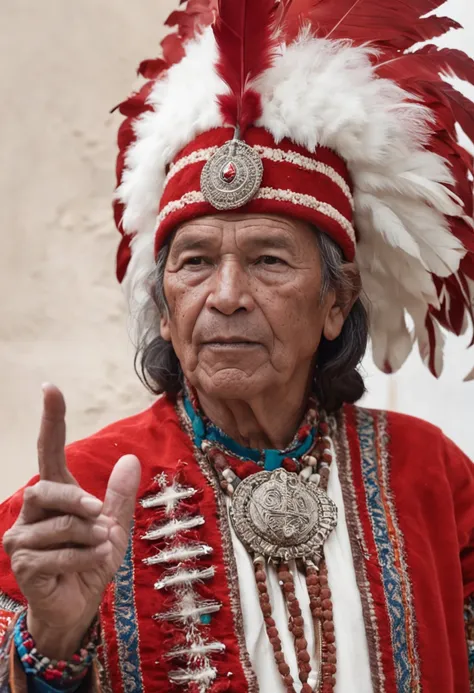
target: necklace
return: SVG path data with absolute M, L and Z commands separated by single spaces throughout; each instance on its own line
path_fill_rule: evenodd
M 231 499 L 230 517 L 237 536 L 252 556 L 260 604 L 268 637 L 272 646 L 276 663 L 287 693 L 295 693 L 294 681 L 284 655 L 267 588 L 267 565 L 271 563 L 275 566 L 282 591 L 287 606 L 289 629 L 293 636 L 302 693 L 333 693 L 335 685 L 336 653 L 332 603 L 323 551 L 324 543 L 337 523 L 337 507 L 327 494 L 327 489 L 332 456 L 329 424 L 324 413 L 317 417 L 315 406 L 309 406 L 305 430 L 310 426 L 315 430 L 312 447 L 299 459 L 284 456 L 282 466 L 271 471 L 257 471 L 245 477 L 237 472 L 233 456 L 221 446 L 203 436 L 201 447 L 218 475 L 221 488 Z M 306 580 L 318 657 L 317 685 L 313 688 L 308 682 L 311 667 L 307 641 L 304 636 L 304 621 L 295 590 L 294 578 L 288 562 L 293 559 Z

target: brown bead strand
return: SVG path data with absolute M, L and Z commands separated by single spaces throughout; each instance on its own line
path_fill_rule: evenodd
M 322 660 L 321 664 L 322 678 L 322 693 L 331 693 L 335 686 L 336 662 L 337 662 L 336 655 L 335 639 L 333 615 L 333 608 L 330 589 L 329 589 L 326 564 L 324 562 L 320 565 L 319 574 L 319 581 L 321 589 L 321 594 L 322 617 L 321 621 L 323 638 L 322 645 Z
M 267 588 L 267 583 L 265 567 L 263 559 L 256 558 L 254 562 L 255 576 L 258 590 L 259 600 L 263 615 L 267 634 L 274 651 L 274 656 L 278 670 L 288 693 L 295 693 L 293 678 L 290 673 L 290 669 L 285 659 L 278 631 L 274 620 L 272 616 L 272 610 Z
M 210 443 L 204 445 L 204 450 L 217 472 L 221 489 L 230 497 L 231 497 L 234 491 L 234 485 L 238 480 L 238 479 L 233 471 L 230 467 L 223 453 L 216 447 L 212 447 Z
M 314 566 L 308 566 L 306 572 L 306 579 L 315 631 L 319 630 L 319 624 L 321 624 L 321 679 L 319 689 L 320 693 L 333 693 L 336 681 L 335 676 L 337 663 L 334 626 L 332 597 L 328 582 L 327 567 L 323 557 L 318 568 Z M 320 476 L 319 486 L 323 491 L 327 492 L 332 457 L 329 437 L 329 425 L 323 418 L 319 424 L 319 437 L 316 445 L 318 462 L 318 472 Z
M 299 602 L 295 593 L 295 586 L 293 576 L 287 563 L 281 562 L 278 567 L 278 578 L 284 597 L 286 601 L 289 615 L 289 631 L 293 634 L 295 645 L 299 677 L 302 684 L 301 693 L 313 693 L 312 687 L 307 683 L 309 675 L 311 671 L 310 656 L 307 648 L 308 644 L 305 638 L 304 631 L 304 622 Z

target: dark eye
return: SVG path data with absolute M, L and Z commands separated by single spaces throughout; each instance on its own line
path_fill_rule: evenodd
M 272 265 L 283 264 L 287 264 L 281 258 L 274 256 L 269 255 L 266 255 L 262 256 L 258 259 L 257 264 Z
M 183 264 L 185 266 L 201 266 L 205 264 L 206 262 L 205 258 L 197 256 L 186 259 Z

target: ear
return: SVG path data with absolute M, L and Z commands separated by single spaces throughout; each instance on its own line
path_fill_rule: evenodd
M 160 334 L 162 338 L 166 341 L 171 342 L 171 332 L 168 312 L 166 311 L 164 315 L 161 316 L 160 321 Z
M 343 325 L 353 306 L 360 295 L 361 289 L 361 280 L 359 271 L 355 263 L 346 263 L 342 265 L 341 270 L 343 275 L 337 287 L 328 293 L 329 305 L 323 328 L 323 334 L 326 339 L 330 341 L 335 340 L 340 335 Z

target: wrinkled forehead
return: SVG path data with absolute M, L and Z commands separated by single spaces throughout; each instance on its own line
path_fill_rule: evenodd
M 231 213 L 218 213 L 189 220 L 178 227 L 172 236 L 170 244 L 172 254 L 180 252 L 184 248 L 188 249 L 213 246 L 218 247 L 225 243 L 235 243 L 237 247 L 247 250 L 268 247 L 286 249 L 290 251 L 297 251 L 301 246 L 310 244 L 317 248 L 316 230 L 307 222 L 278 215 Z

